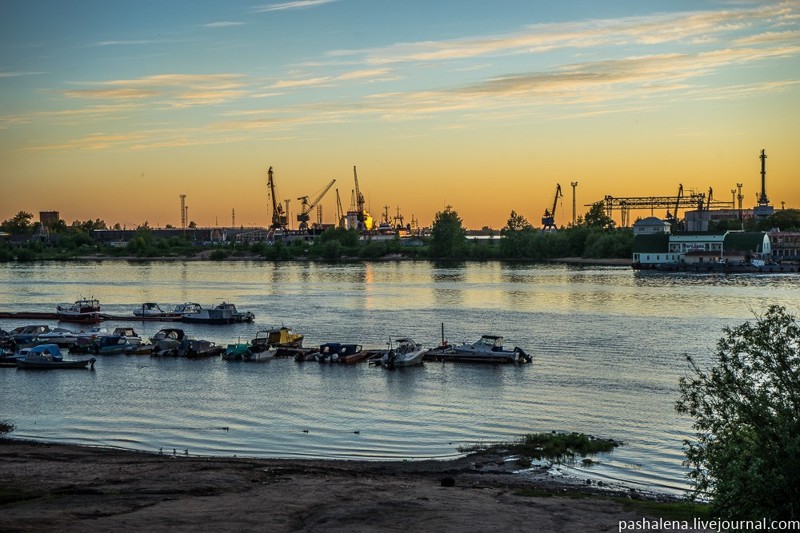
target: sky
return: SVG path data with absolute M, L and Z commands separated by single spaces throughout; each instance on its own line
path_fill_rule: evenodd
M 66 222 L 98 218 L 127 227 L 180 225 L 180 195 L 185 193 L 189 219 L 202 226 L 236 226 L 268 226 L 271 215 L 266 169 L 273 167 L 279 200 L 289 199 L 290 215 L 296 217 L 302 195 L 314 199 L 332 179 L 337 181 L 321 201 L 324 223 L 334 223 L 337 188 L 345 211 L 351 205 L 354 165 L 369 210 L 377 220 L 385 208 L 429 227 L 436 213 L 452 205 L 468 228 L 503 227 L 513 209 L 538 226 L 560 183 L 565 196 L 556 200 L 556 223 L 571 222 L 574 181 L 578 215 L 604 196 L 676 196 L 679 185 L 730 202 L 736 183 L 742 183 L 745 207 L 752 206 L 760 189 L 760 150 L 767 152 L 767 195 L 774 206 L 800 207 L 800 1 L 623 0 L 609 1 L 301 0 L 284 2 L 107 0 L 95 1 L 3 0 L 0 4 L 0 221 L 23 211 L 58 211 Z

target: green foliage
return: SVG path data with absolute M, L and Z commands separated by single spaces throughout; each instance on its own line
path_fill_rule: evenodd
M 11 432 L 15 429 L 15 425 L 11 421 L 7 420 L 3 420 L 1 421 L 0 422 L 0 435 L 4 435 Z
M 108 229 L 104 221 L 98 218 L 93 221 L 91 219 L 84 221 L 76 220 L 72 222 L 71 228 L 75 230 L 79 230 L 85 233 L 90 234 L 94 230 L 99 230 Z M 147 223 L 145 221 L 145 226 Z
M 524 216 L 517 214 L 513 209 L 505 227 L 500 231 L 504 234 L 507 232 L 516 232 L 533 229 L 532 226 Z
M 602 232 L 594 231 L 589 233 L 586 239 L 583 257 L 592 258 L 628 258 L 632 256 L 633 238 L 632 232 L 628 231 L 610 232 Z
M 320 242 L 325 243 L 334 240 L 338 241 L 344 248 L 354 248 L 358 246 L 359 242 L 359 237 L 358 233 L 355 229 L 333 228 L 327 228 L 320 236 Z
M 604 223 L 599 217 L 605 214 L 599 208 L 599 212 L 586 214 L 591 223 L 587 225 L 573 226 L 554 232 L 543 232 L 533 228 L 524 218 L 512 211 L 508 222 L 502 231 L 503 238 L 499 245 L 499 257 L 511 259 L 528 259 L 536 261 L 565 257 L 608 258 L 629 258 L 632 254 L 633 236 L 631 231 L 626 229 L 610 231 L 599 226 Z M 602 202 L 594 205 L 602 208 Z M 598 211 L 593 206 L 592 211 Z
M 384 256 L 388 254 L 386 243 L 385 241 L 374 241 L 370 240 L 359 249 L 359 257 L 366 259 L 376 259 Z
M 781 306 L 771 305 L 762 316 L 734 328 L 723 328 L 724 336 L 718 341 L 714 367 L 704 370 L 688 355 L 690 374 L 679 381 L 680 398 L 676 405 L 677 410 L 694 418 L 695 440 L 685 442 L 686 464 L 691 467 L 689 478 L 693 485 L 695 495 L 709 495 L 712 499 L 712 507 L 717 516 L 727 519 L 745 520 L 767 518 L 775 520 L 797 520 L 800 516 L 800 370 L 800 323 Z
M 537 459 L 547 459 L 559 461 L 565 460 L 572 461 L 577 456 L 583 457 L 599 453 L 610 452 L 622 443 L 609 439 L 603 439 L 577 432 L 563 433 L 546 433 L 528 434 L 516 441 L 489 445 L 482 445 L 458 449 L 463 452 L 488 451 L 497 451 L 501 449 L 526 457 Z
M 33 226 L 31 222 L 33 218 L 32 214 L 24 211 L 20 211 L 13 217 L 4 221 L 0 225 L 0 231 L 7 232 L 13 234 L 22 234 L 27 233 L 33 230 Z
M 15 254 L 9 248 L 2 244 L 0 244 L 0 262 L 7 262 L 15 260 Z
M 25 262 L 32 261 L 37 259 L 37 255 L 35 251 L 30 248 L 20 248 L 16 250 L 16 260 L 20 262 Z
M 229 257 L 230 253 L 228 250 L 217 248 L 210 253 L 209 259 L 213 261 L 220 261 L 225 259 Z
M 431 229 L 431 239 L 429 251 L 431 257 L 436 258 L 458 258 L 463 257 L 463 253 L 466 248 L 466 241 L 465 243 L 466 231 L 462 224 L 462 220 L 458 215 L 449 205 L 444 211 L 437 212 Z
M 796 231 L 800 230 L 800 209 L 782 209 L 774 212 L 768 219 L 769 228 L 765 229 L 778 228 L 784 231 Z
M 339 240 L 332 239 L 328 241 L 321 244 L 321 255 L 323 259 L 330 260 L 336 260 L 341 257 L 342 253 L 343 246 Z
M 606 214 L 604 203 L 603 201 L 598 201 L 592 205 L 590 209 L 583 218 L 583 224 L 589 227 L 606 229 L 614 226 L 613 219 Z

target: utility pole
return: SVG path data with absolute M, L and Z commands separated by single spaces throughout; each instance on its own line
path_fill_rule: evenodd
M 187 223 L 186 217 L 187 219 L 187 209 L 185 204 L 186 194 L 180 194 L 181 206 L 181 228 L 185 231 Z
M 576 188 L 578 184 L 577 180 L 576 182 L 571 182 L 573 196 L 572 217 L 572 222 L 573 228 L 576 224 Z
M 737 183 L 738 194 L 737 199 L 738 197 L 738 201 L 739 219 L 742 220 L 743 218 L 743 201 L 744 197 L 742 193 L 742 189 L 743 185 L 742 183 Z
M 736 207 L 736 189 L 731 189 L 732 197 L 732 206 L 734 210 Z
M 232 208 L 232 214 L 231 212 L 232 218 L 232 227 L 236 228 L 235 227 L 235 208 Z

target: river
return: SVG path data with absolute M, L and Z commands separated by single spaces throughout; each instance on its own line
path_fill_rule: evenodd
M 644 489 L 680 492 L 686 488 L 682 441 L 691 435 L 691 420 L 675 413 L 678 379 L 687 372 L 685 353 L 708 365 L 724 326 L 736 326 L 775 302 L 796 311 L 800 295 L 800 275 L 718 275 L 635 272 L 628 268 L 517 264 L 495 262 L 448 264 L 410 261 L 342 264 L 235 262 L 97 262 L 7 263 L 0 265 L 0 311 L 54 311 L 56 305 L 85 297 L 99 298 L 103 312 L 125 316 L 144 301 L 157 301 L 165 308 L 190 300 L 207 306 L 226 300 L 255 313 L 256 323 L 223 326 L 184 325 L 191 335 L 224 344 L 252 339 L 258 330 L 284 323 L 305 334 L 306 347 L 339 340 L 381 349 L 392 336 L 407 335 L 431 347 L 439 344 L 442 323 L 450 343 L 476 340 L 485 333 L 504 335 L 507 347 L 519 346 L 534 357 L 531 366 L 494 366 L 427 363 L 421 367 L 389 371 L 366 365 L 338 366 L 279 359 L 261 364 L 233 364 L 220 359 L 192 360 L 138 356 L 99 356 L 94 371 L 39 372 L 0 368 L 1 418 L 14 421 L 16 437 L 194 455 L 395 459 L 446 458 L 460 455 L 459 446 L 513 439 L 533 431 L 579 431 L 625 442 L 590 468 L 575 464 L 563 472 Z M 103 326 L 131 325 L 145 338 L 167 324 L 147 322 L 106 322 Z M 0 320 L 0 327 L 7 330 L 33 321 Z

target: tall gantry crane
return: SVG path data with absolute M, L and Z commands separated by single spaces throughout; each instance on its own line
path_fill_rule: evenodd
M 655 208 L 667 208 L 666 218 L 668 222 L 673 223 L 677 222 L 679 209 L 695 209 L 700 210 L 723 209 L 736 207 L 731 203 L 712 199 L 713 191 L 710 187 L 708 195 L 690 190 L 685 195 L 682 184 L 680 183 L 677 196 L 622 197 L 605 196 L 602 201 L 605 206 L 606 214 L 611 218 L 615 209 L 621 212 L 621 227 L 629 227 L 630 219 L 630 211 L 649 209 L 652 217 Z M 586 207 L 590 207 L 594 204 L 586 204 Z
M 296 216 L 299 223 L 299 230 L 304 231 L 308 230 L 308 221 L 310 218 L 309 214 L 313 208 L 317 205 L 337 180 L 332 179 L 321 191 L 314 199 L 312 202 L 308 201 L 309 196 L 303 196 L 298 198 L 301 202 L 301 212 Z
M 553 201 L 552 210 L 546 210 L 542 219 L 543 230 L 546 231 L 558 229 L 555 223 L 555 212 L 557 205 L 558 199 L 563 196 L 560 184 L 557 184 L 556 190 Z

